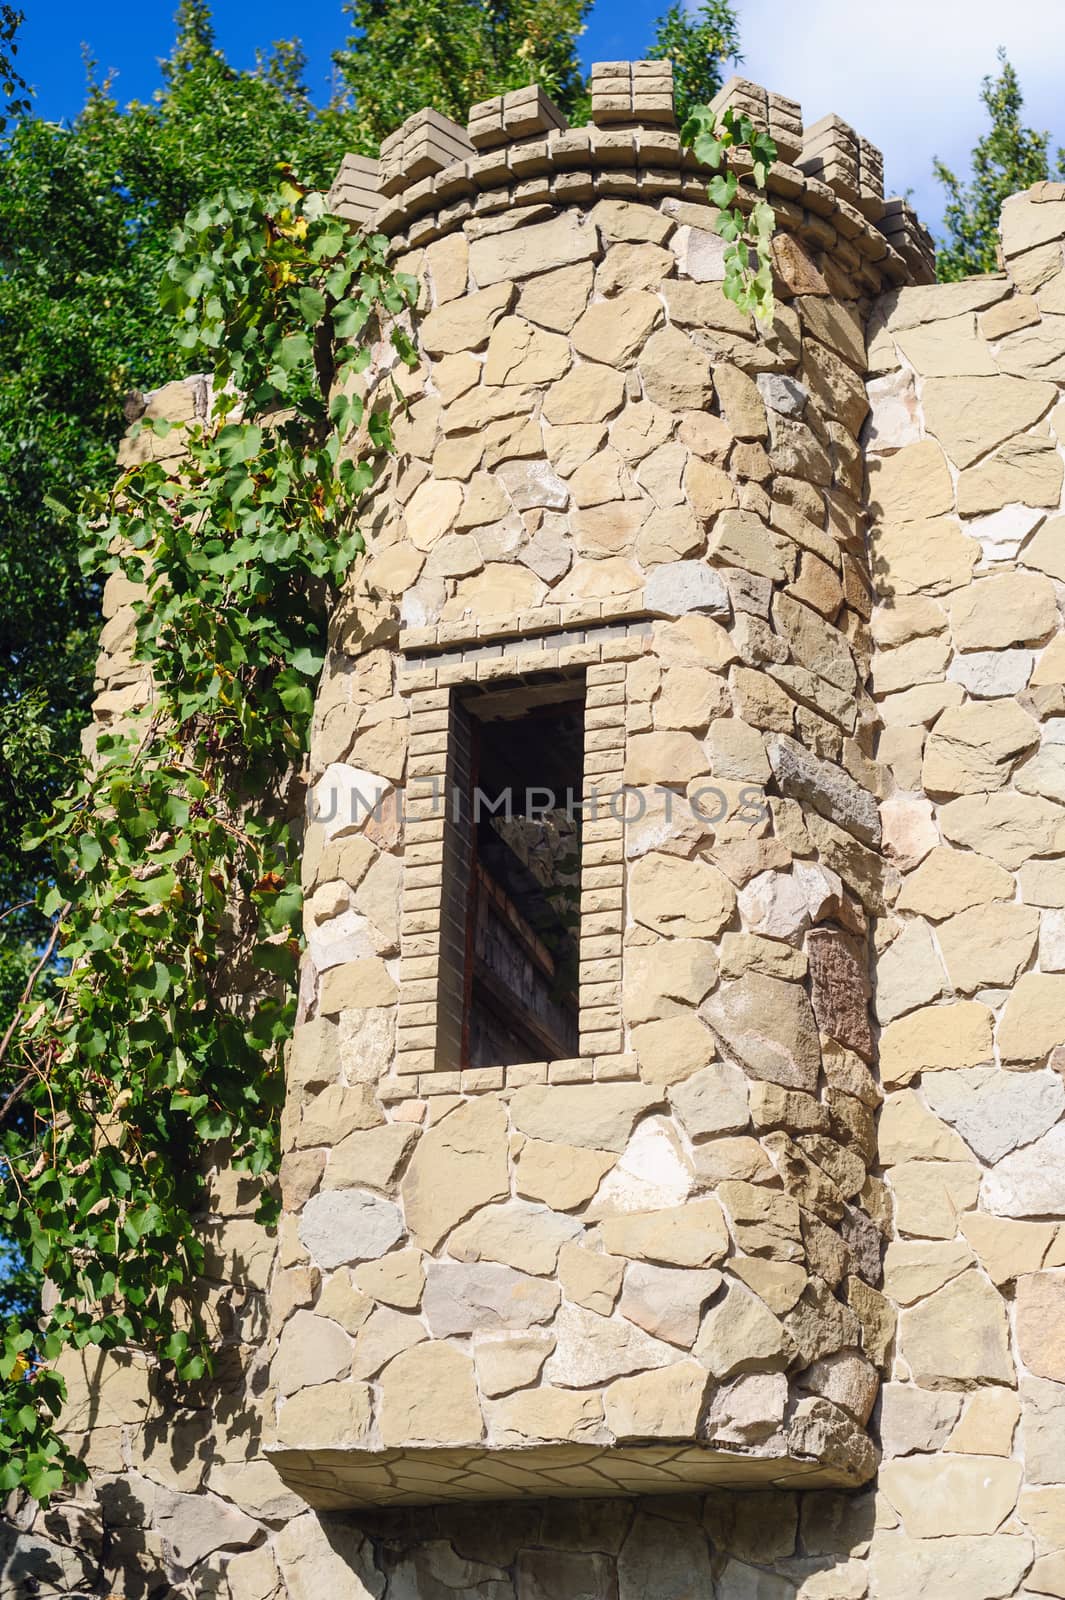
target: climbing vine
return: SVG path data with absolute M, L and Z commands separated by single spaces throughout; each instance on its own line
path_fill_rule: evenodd
M 328 594 L 364 546 L 355 513 L 378 454 L 390 446 L 391 385 L 368 395 L 364 375 L 376 349 L 410 365 L 415 355 L 400 318 L 415 285 L 387 268 L 386 245 L 327 213 L 324 198 L 287 178 L 270 198 L 231 191 L 191 212 L 175 240 L 162 291 L 193 369 L 211 368 L 208 412 L 167 443 L 168 423 L 144 423 L 138 462 L 83 517 L 85 563 L 146 586 L 147 599 L 135 605 L 134 659 L 151 679 L 150 701 L 98 736 L 95 760 L 31 841 L 49 847 L 55 871 L 42 903 L 54 929 L 39 970 L 60 971 L 53 998 L 39 999 L 31 979 L 13 1029 L 0 1046 L 0 1232 L 50 1285 L 46 1313 L 13 1318 L 0 1332 L 0 1491 L 19 1487 L 40 1500 L 83 1471 L 56 1429 L 65 1387 L 53 1364 L 64 1348 L 142 1346 L 179 1380 L 195 1381 L 211 1371 L 211 1342 L 197 1306 L 196 1281 L 204 1267 L 205 1170 L 221 1148 L 250 1175 L 275 1171 L 283 1084 L 281 1049 L 291 1030 L 301 927 L 293 798 L 325 649 Z M 265 1180 L 258 1216 L 269 1224 L 277 1205 Z
M 708 197 L 719 213 L 714 227 L 726 241 L 723 293 L 745 311 L 752 312 L 761 322 L 771 322 L 774 312 L 771 242 L 775 224 L 774 210 L 764 197 L 768 171 L 778 152 L 769 133 L 758 129 L 749 117 L 728 107 L 720 118 L 709 106 L 696 106 L 681 131 L 682 143 L 714 174 L 708 185 Z M 738 172 L 729 169 L 728 158 L 747 151 L 757 196 L 753 201 L 745 194 L 741 205 Z

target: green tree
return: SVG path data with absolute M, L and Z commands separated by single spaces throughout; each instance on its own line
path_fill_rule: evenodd
M 934 174 L 947 193 L 945 213 L 946 236 L 938 251 L 937 268 L 941 282 L 996 270 L 999 214 L 1006 198 L 1033 184 L 1065 173 L 1065 151 L 1058 149 L 1055 164 L 1050 158 L 1050 135 L 1022 125 L 1023 96 L 1016 72 L 1002 47 L 996 52 L 1001 71 L 997 77 L 988 76 L 983 79 L 980 97 L 991 121 L 991 129 L 972 150 L 972 173 L 967 183 L 936 157 Z
M 119 107 L 107 82 L 91 84 L 83 112 L 67 127 L 23 115 L 12 124 L 0 152 L 0 680 L 0 1035 L 46 931 L 31 903 L 44 861 L 21 849 L 21 831 L 69 781 L 81 727 L 88 721 L 99 612 L 99 580 L 79 572 L 75 505 L 83 486 L 102 488 L 111 482 L 126 393 L 184 374 L 189 363 L 174 326 L 159 316 L 158 284 L 173 229 L 197 200 L 230 186 L 269 188 L 283 160 L 313 183 L 328 184 L 347 139 L 342 110 L 312 111 L 299 75 L 299 47 L 283 43 L 252 73 L 233 70 L 217 49 L 205 0 L 183 0 L 175 45 L 154 102 Z M 0 12 L 0 52 L 13 49 Z
M 345 8 L 354 22 L 354 35 L 334 58 L 355 99 L 356 148 L 374 156 L 382 139 L 411 114 L 428 105 L 464 125 L 469 106 L 489 96 L 538 82 L 567 115 L 579 120 L 585 104 L 585 87 L 576 48 L 592 0 L 352 0 Z
M 14 62 L 18 52 L 17 35 L 25 14 L 4 2 L 0 7 L 0 98 L 0 133 L 4 133 L 9 119 L 22 113 L 29 109 L 29 88 L 16 69 Z
M 656 24 L 654 41 L 648 52 L 649 58 L 672 60 L 674 72 L 674 88 L 678 122 L 683 126 L 696 106 L 707 104 L 722 85 L 724 64 L 730 60 L 740 62 L 738 22 L 728 0 L 709 0 L 697 11 L 690 11 L 678 3 L 672 4 Z

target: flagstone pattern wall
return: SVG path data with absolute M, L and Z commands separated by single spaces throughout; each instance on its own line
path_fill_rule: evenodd
M 785 158 L 772 173 L 779 314 L 765 333 L 726 303 L 702 180 L 681 163 L 661 62 L 595 68 L 592 129 L 568 130 L 537 90 L 474 107 L 467 132 L 426 113 L 395 135 L 377 172 L 348 158 L 334 203 L 364 217 L 378 195 L 402 265 L 420 280 L 419 371 L 399 378 L 412 404 L 368 513 L 371 552 L 338 607 L 311 757 L 312 811 L 305 852 L 309 943 L 290 1067 L 279 1239 L 256 1241 L 239 1188 L 218 1177 L 218 1278 L 233 1359 L 223 1391 L 178 1412 L 141 1365 L 107 1359 L 84 1374 L 70 1415 L 95 1467 L 92 1489 L 0 1538 L 0 1568 L 12 1592 L 222 1593 L 239 1600 L 318 1596 L 326 1586 L 389 1600 L 457 1595 L 513 1600 L 792 1600 L 973 1600 L 1065 1594 L 1065 1087 L 1065 651 L 1060 647 L 1065 187 L 1042 185 L 1005 205 L 1001 275 L 934 286 L 924 237 L 903 204 L 881 199 L 877 153 L 835 118 L 805 129 L 795 104 L 739 81 L 725 91 L 771 126 Z M 461 1073 L 436 1069 L 440 820 L 412 796 L 443 768 L 450 687 L 561 666 L 587 674 L 590 783 L 648 791 L 647 815 L 624 829 L 609 816 L 585 833 L 581 1055 L 572 1062 Z M 731 802 L 721 822 L 667 815 L 655 786 L 716 783 Z M 342 808 L 356 787 L 382 804 L 356 826 Z M 740 789 L 765 790 L 766 816 L 741 817 Z

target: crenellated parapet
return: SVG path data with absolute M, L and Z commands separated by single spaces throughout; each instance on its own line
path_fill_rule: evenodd
M 676 126 L 671 63 L 662 61 L 595 63 L 591 75 L 591 123 L 573 129 L 542 89 L 532 85 L 472 106 L 466 129 L 431 109 L 417 112 L 383 143 L 378 168 L 364 158 L 347 157 L 331 196 L 339 213 L 388 234 L 399 251 L 426 245 L 472 218 L 493 215 L 516 206 L 591 202 L 600 197 L 639 199 L 656 205 L 666 197 L 705 205 L 707 173 L 683 146 Z M 732 77 L 711 103 L 718 112 L 734 106 L 772 134 L 779 152 L 766 184 L 780 230 L 807 246 L 838 253 L 865 293 L 935 278 L 932 242 L 904 200 L 884 200 L 881 152 L 833 114 L 805 128 L 799 103 L 740 77 Z M 743 181 L 751 166 L 740 151 L 733 165 Z M 741 181 L 740 201 L 753 192 Z

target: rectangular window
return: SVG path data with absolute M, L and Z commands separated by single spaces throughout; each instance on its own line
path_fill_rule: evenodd
M 495 1067 L 568 1059 L 579 1055 L 579 989 L 582 799 L 585 732 L 585 690 L 583 674 L 558 672 L 527 679 L 452 690 L 449 719 L 441 917 L 437 1068 Z

